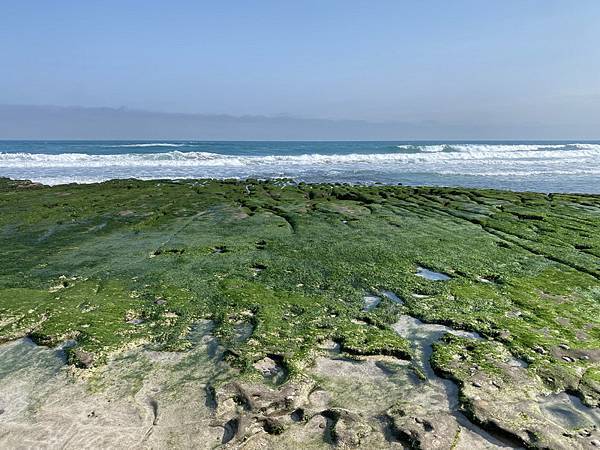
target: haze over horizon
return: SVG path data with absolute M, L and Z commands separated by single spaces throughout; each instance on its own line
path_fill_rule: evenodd
M 0 73 L 0 139 L 481 139 L 600 139 L 600 1 L 580 0 L 574 9 L 569 2 L 554 0 L 484 2 L 466 0 L 419 3 L 388 1 L 377 2 L 309 1 L 296 4 L 264 1 L 255 4 L 179 1 L 167 6 L 157 0 L 91 3 L 66 0 L 55 2 L 5 2 L 0 9 L 5 20 L 0 32 L 0 51 L 4 68 Z
M 589 128 L 584 124 L 563 125 L 545 124 L 521 124 L 510 126 L 495 124 L 466 124 L 429 121 L 415 122 L 379 122 L 360 120 L 329 119 L 286 116 L 244 115 L 175 113 L 104 107 L 69 107 L 46 105 L 0 105 L 0 140 L 128 140 L 263 141 L 350 141 L 354 140 L 377 141 L 525 141 L 542 141 L 546 140 L 567 141 L 595 141 L 600 135 L 600 127 Z

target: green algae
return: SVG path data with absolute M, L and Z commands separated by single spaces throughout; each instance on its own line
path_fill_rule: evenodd
M 0 341 L 29 335 L 37 342 L 51 346 L 70 338 L 78 343 L 70 351 L 71 362 L 77 363 L 77 350 L 94 355 L 94 365 L 102 364 L 109 353 L 130 345 L 147 345 L 166 350 L 184 350 L 190 347 L 189 331 L 197 319 L 214 321 L 214 333 L 227 349 L 227 359 L 248 374 L 254 373 L 253 364 L 268 355 L 278 356 L 291 376 L 300 376 L 316 351 L 318 343 L 331 338 L 340 343 L 342 350 L 353 355 L 386 354 L 408 359 L 410 345 L 388 327 L 400 313 L 482 334 L 481 347 L 493 341 L 529 363 L 529 371 L 540 376 L 552 389 L 576 392 L 588 405 L 599 402 L 600 296 L 600 197 L 580 195 L 550 195 L 483 190 L 290 183 L 286 182 L 189 180 L 180 182 L 124 180 L 88 185 L 42 186 L 4 179 L 0 180 Z M 392 291 L 405 301 L 402 306 L 384 298 L 374 310 L 363 312 L 364 294 Z M 433 282 L 414 275 L 419 265 L 452 276 L 449 281 Z M 451 337 L 437 345 L 435 357 L 458 355 Z M 240 338 L 241 327 L 252 333 Z M 494 372 L 494 363 L 481 365 Z
M 503 371 L 498 366 L 495 362 L 505 359 L 500 347 L 498 343 L 487 341 L 467 338 L 458 336 L 448 333 L 440 341 L 433 344 L 433 352 L 431 360 L 432 367 L 437 371 L 461 383 L 470 378 L 472 374 L 469 369 L 474 366 L 479 370 L 487 374 L 490 378 L 500 381 L 506 381 Z M 462 362 L 458 367 L 452 368 L 453 363 L 458 358 Z

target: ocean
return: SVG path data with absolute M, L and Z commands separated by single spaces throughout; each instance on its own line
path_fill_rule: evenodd
M 390 184 L 454 186 L 545 192 L 571 192 L 600 194 L 600 141 L 480 141 L 455 141 L 323 142 L 298 142 L 108 141 L 0 141 L 0 176 L 30 180 L 51 185 L 70 183 L 89 183 L 118 178 L 161 179 L 208 178 L 266 178 L 283 177 L 306 182 L 341 182 L 365 184 L 379 183 Z

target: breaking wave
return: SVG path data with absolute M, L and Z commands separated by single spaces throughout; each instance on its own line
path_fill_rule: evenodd
M 525 162 L 533 166 L 537 161 L 547 163 L 558 162 L 562 163 L 579 162 L 592 159 L 600 164 L 600 144 L 573 144 L 567 149 L 554 146 L 524 145 L 477 145 L 467 144 L 447 146 L 455 151 L 439 150 L 437 146 L 423 146 L 421 152 L 374 153 L 364 154 L 357 153 L 345 154 L 317 154 L 249 156 L 233 155 L 205 152 L 188 152 L 174 151 L 158 153 L 134 153 L 99 155 L 80 153 L 47 154 L 35 153 L 0 153 L 0 167 L 64 167 L 99 167 L 122 166 L 132 167 L 141 166 L 199 167 L 206 166 L 280 166 L 284 167 L 297 166 L 367 165 L 372 164 L 377 166 L 398 165 L 419 165 L 424 169 L 456 163 L 467 166 L 485 164 L 492 165 Z
M 29 152 L 28 143 L 23 143 L 19 149 L 10 149 L 11 143 L 6 143 L 7 152 L 0 152 L 0 176 L 33 180 L 51 184 L 71 182 L 94 182 L 117 178 L 155 179 L 160 178 L 203 178 L 288 177 L 305 181 L 377 182 L 392 183 L 408 181 L 417 184 L 445 184 L 449 179 L 452 184 L 526 189 L 598 192 L 600 184 L 600 143 L 434 143 L 428 144 L 364 143 L 274 144 L 270 145 L 238 143 L 175 143 L 165 142 L 135 143 L 98 143 L 99 150 L 85 153 L 69 152 L 69 145 L 55 144 L 52 152 Z M 112 146 L 132 149 L 110 151 L 105 149 Z M 158 150 L 152 147 L 186 147 Z M 205 149 L 224 151 L 198 151 Z
M 600 150 L 600 144 L 592 143 L 547 144 L 476 144 L 449 143 L 445 144 L 438 144 L 428 145 L 410 144 L 396 145 L 400 149 L 434 153 L 441 152 L 463 152 L 467 153 L 474 152 L 499 152 L 503 153 L 510 152 L 555 150 L 560 151 L 583 150 Z
M 106 146 L 112 148 L 141 148 L 162 147 L 182 147 L 187 144 L 164 143 L 140 143 L 138 144 L 128 144 L 112 145 Z

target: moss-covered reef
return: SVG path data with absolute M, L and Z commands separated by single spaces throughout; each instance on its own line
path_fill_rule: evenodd
M 83 366 L 100 365 L 108 353 L 129 346 L 149 343 L 158 348 L 183 350 L 190 345 L 189 332 L 198 319 L 214 320 L 216 334 L 227 348 L 230 361 L 249 375 L 255 370 L 253 364 L 268 356 L 281 362 L 292 375 L 299 375 L 321 342 L 332 338 L 350 355 L 385 354 L 408 358 L 410 345 L 389 327 L 400 313 L 482 334 L 483 338 L 529 364 L 527 371 L 542 380 L 547 389 L 573 391 L 591 406 L 600 400 L 600 200 L 597 196 L 515 193 L 498 191 L 390 186 L 310 185 L 284 182 L 187 180 L 181 182 L 122 180 L 99 184 L 46 187 L 26 182 L 0 179 L 0 340 L 8 340 L 27 335 L 48 346 L 71 338 L 77 343 L 70 351 L 72 362 Z M 465 348 L 446 341 L 437 347 L 439 361 L 460 357 Z M 450 275 L 449 281 L 432 281 L 416 275 L 419 266 Z M 375 308 L 364 310 L 364 295 L 379 295 L 383 299 Z M 384 297 L 383 291 L 392 291 L 403 300 L 403 305 Z M 460 365 L 444 364 L 459 379 Z

